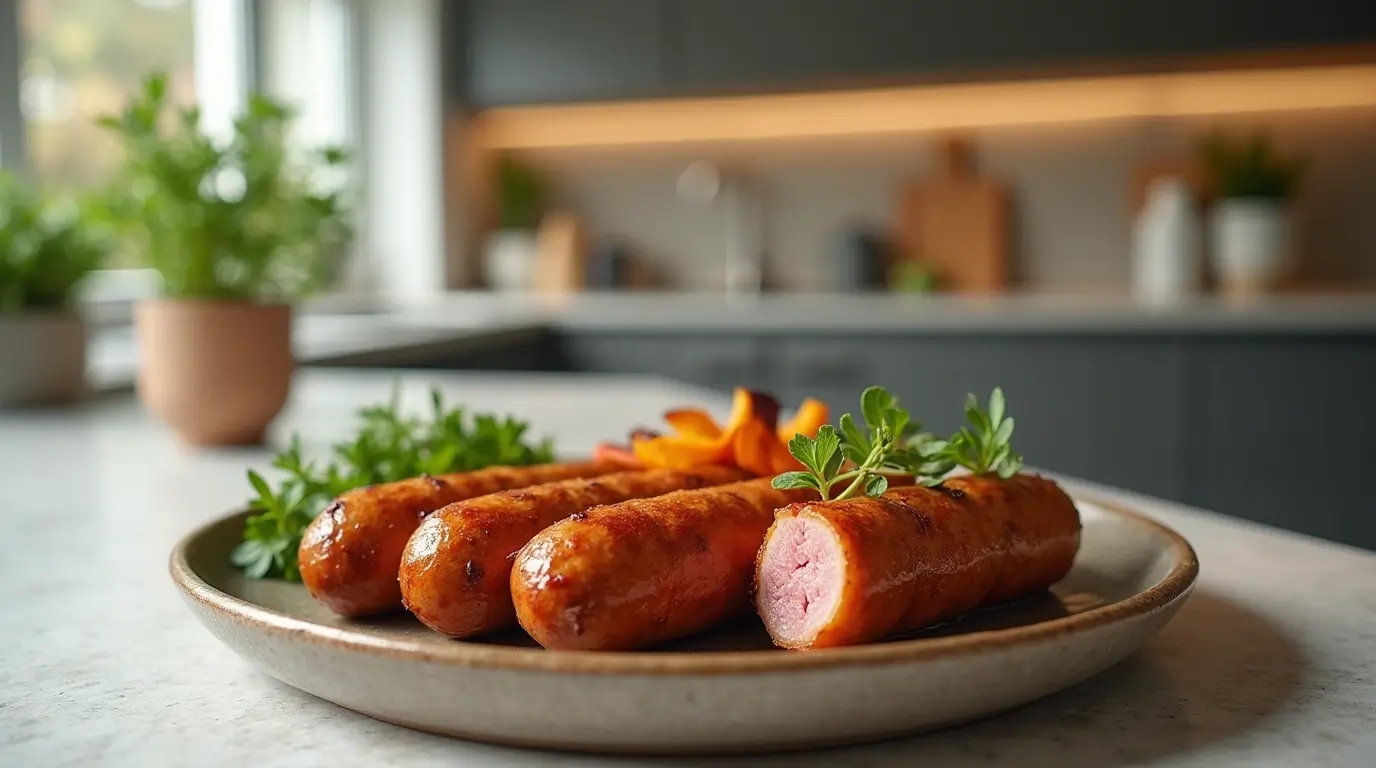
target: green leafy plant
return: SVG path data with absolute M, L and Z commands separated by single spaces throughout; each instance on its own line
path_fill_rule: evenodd
M 928 435 L 920 435 L 913 448 L 922 457 L 916 473 L 924 478 L 923 482 L 929 485 L 936 485 L 957 466 L 965 467 L 976 475 L 994 474 L 1004 479 L 1010 478 L 1022 468 L 1022 456 L 1012 450 L 1011 439 L 1015 424 L 1014 419 L 1005 415 L 1005 398 L 1001 388 L 995 388 L 990 396 L 988 410 L 981 409 L 977 398 L 972 394 L 967 395 L 964 410 L 969 426 L 963 426 L 947 440 L 940 440 Z
M 818 491 L 823 500 L 850 498 L 858 493 L 873 496 L 882 494 L 888 487 L 887 474 L 906 474 L 921 457 L 905 445 L 919 427 L 888 391 L 881 387 L 870 387 L 861 396 L 861 410 L 867 429 L 861 430 L 848 412 L 839 419 L 840 434 L 830 425 L 822 426 L 814 439 L 799 433 L 788 444 L 789 451 L 806 469 L 777 475 L 770 484 L 777 489 L 811 488 Z M 832 489 L 842 483 L 845 488 L 833 496 Z M 843 471 L 843 461 L 850 461 L 850 467 Z
M 931 293 L 939 288 L 939 282 L 937 276 L 929 266 L 919 262 L 905 260 L 895 263 L 889 272 L 889 284 L 891 291 L 918 294 Z
M 253 579 L 275 576 L 299 582 L 297 552 L 304 529 L 331 500 L 350 489 L 420 476 L 470 471 L 496 465 L 514 466 L 552 462 L 554 455 L 552 442 L 547 439 L 536 442 L 527 439 L 528 423 L 488 413 L 469 414 L 462 407 L 448 408 L 438 390 L 432 390 L 430 419 L 402 416 L 396 392 L 389 403 L 360 409 L 360 424 L 354 439 L 333 445 L 330 459 L 317 463 L 303 459 L 299 437 L 294 435 L 288 448 L 276 456 L 271 465 L 285 474 L 275 488 L 257 472 L 248 471 L 248 479 L 256 495 L 248 505 L 258 513 L 248 518 L 242 542 L 232 551 L 231 561 Z
M 529 168 L 523 165 L 510 156 L 503 154 L 498 161 L 498 177 L 500 226 L 504 229 L 532 230 L 537 227 L 544 212 L 546 197 L 544 186 L 538 176 Z
M 164 293 L 170 297 L 268 302 L 297 298 L 330 282 L 354 232 L 341 178 L 349 154 L 339 146 L 296 152 L 288 142 L 293 113 L 287 106 L 261 95 L 250 96 L 245 112 L 235 120 L 233 135 L 218 141 L 204 131 L 198 108 L 169 108 L 165 75 L 150 75 L 120 114 L 99 118 L 99 124 L 114 133 L 124 147 L 124 160 L 109 193 L 109 204 L 147 263 L 161 275 Z
M 1281 157 L 1274 149 L 1270 141 L 1260 133 L 1247 138 L 1231 137 L 1217 133 L 1202 139 L 1199 150 L 1218 195 L 1225 199 L 1248 198 L 1271 199 L 1285 199 L 1293 196 L 1303 169 L 1303 162 L 1297 159 Z
M 69 306 L 77 284 L 102 264 L 110 246 L 108 234 L 100 225 L 93 201 L 45 196 L 9 173 L 0 171 L 0 313 L 59 308 Z

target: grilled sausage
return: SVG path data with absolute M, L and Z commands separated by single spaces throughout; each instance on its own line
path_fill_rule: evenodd
M 341 495 L 321 512 L 305 530 L 298 552 L 301 577 L 312 597 L 339 615 L 353 617 L 399 610 L 402 605 L 397 577 L 403 549 L 424 516 L 447 504 L 494 492 L 570 478 L 594 476 L 615 471 L 614 467 L 596 463 L 570 463 L 512 467 L 492 467 L 471 472 L 421 477 L 357 489 Z
M 586 650 L 635 649 L 691 634 L 749 610 L 749 594 L 755 556 L 778 506 L 817 498 L 812 491 L 774 491 L 767 478 L 595 508 L 548 527 L 517 553 L 509 584 L 519 624 L 545 648 Z
M 656 496 L 678 490 L 699 488 L 740 481 L 749 475 L 735 468 L 711 466 L 690 470 L 663 469 L 622 472 L 590 479 L 567 480 L 483 496 L 443 507 L 427 518 L 411 537 L 402 558 L 399 576 L 404 605 L 419 619 L 434 630 L 453 637 L 467 637 L 516 625 L 510 590 L 510 576 L 513 555 L 542 530 L 560 520 L 596 506 Z
M 795 505 L 780 510 L 758 557 L 755 591 L 756 608 L 776 645 L 800 649 L 862 644 L 963 614 L 978 607 L 1000 603 L 1049 587 L 1068 572 L 1078 549 L 1081 524 L 1073 501 L 1052 481 L 1035 475 L 1018 475 L 1006 481 L 993 477 L 948 478 L 939 488 L 913 487 L 891 490 L 882 497 Z

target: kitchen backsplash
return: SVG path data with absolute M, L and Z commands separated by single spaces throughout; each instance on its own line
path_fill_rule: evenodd
M 1129 187 L 1136 167 L 1160 155 L 1189 153 L 1198 134 L 1214 126 L 1243 131 L 1264 128 L 1284 151 L 1303 153 L 1310 161 L 1297 211 L 1297 243 L 1304 279 L 1324 283 L 1376 283 L 1376 109 L 1237 116 L 1229 119 L 1136 121 L 985 130 L 975 136 L 980 168 L 1010 184 L 1014 199 L 1012 273 L 1016 285 L 1036 289 L 1125 289 L 1128 283 L 1131 222 Z M 933 136 L 896 136 L 884 138 L 726 147 L 651 147 L 526 153 L 523 158 L 547 174 L 562 205 L 583 217 L 591 234 L 628 236 L 668 286 L 686 290 L 715 290 L 722 286 L 727 229 L 723 205 L 700 208 L 682 201 L 675 190 L 678 176 L 690 161 L 709 160 L 750 180 L 762 193 L 768 278 L 772 286 L 789 290 L 827 290 L 837 287 L 833 258 L 843 231 L 857 222 L 887 229 L 893 224 L 896 193 L 905 181 L 933 170 Z

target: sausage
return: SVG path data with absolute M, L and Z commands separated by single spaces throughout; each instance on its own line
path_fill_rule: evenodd
M 776 645 L 802 649 L 860 644 L 909 631 L 986 606 L 1004 602 L 1048 587 L 1066 575 L 1078 550 L 1081 525 L 1074 503 L 1055 482 L 1035 475 L 1017 475 L 1007 481 L 989 476 L 948 478 L 939 488 L 913 487 L 890 490 L 883 497 L 794 505 L 780 510 L 757 559 L 755 607 Z
M 447 504 L 494 492 L 570 478 L 594 476 L 613 472 L 616 468 L 597 463 L 568 463 L 513 467 L 492 467 L 471 472 L 421 477 L 352 490 L 336 498 L 307 526 L 298 550 L 299 569 L 305 586 L 315 599 L 340 616 L 355 617 L 398 610 L 402 607 L 397 575 L 404 547 L 424 516 Z
M 514 554 L 542 530 L 560 520 L 596 506 L 743 480 L 749 475 L 735 468 L 711 466 L 688 470 L 663 469 L 621 472 L 590 479 L 567 480 L 484 496 L 448 505 L 428 517 L 410 538 L 402 558 L 399 576 L 403 603 L 420 621 L 438 632 L 454 637 L 468 637 L 516 625 L 516 617 L 510 593 L 510 574 Z
M 772 489 L 768 478 L 599 507 L 554 524 L 533 538 L 516 556 L 510 583 L 518 623 L 544 648 L 564 650 L 635 649 L 691 634 L 748 611 L 755 556 L 779 506 L 817 498 L 813 491 Z

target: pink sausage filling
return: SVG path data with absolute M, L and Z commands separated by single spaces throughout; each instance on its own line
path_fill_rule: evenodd
M 757 576 L 756 595 L 757 610 L 770 634 L 783 644 L 810 643 L 835 613 L 844 582 L 844 574 L 839 542 L 828 526 L 818 520 L 801 516 L 791 516 L 778 519 L 764 547 Z

